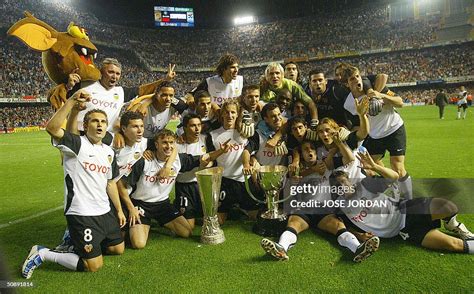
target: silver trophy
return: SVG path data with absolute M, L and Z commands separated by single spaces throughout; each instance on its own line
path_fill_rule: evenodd
M 201 234 L 201 242 L 205 244 L 219 244 L 225 242 L 225 237 L 223 232 L 219 225 L 217 214 L 218 203 L 219 199 L 223 168 L 221 167 L 213 167 L 195 172 L 199 188 L 199 192 L 203 210 L 203 224 Z
M 280 200 L 280 192 L 284 185 L 288 169 L 287 167 L 280 165 L 274 166 L 261 166 L 256 172 L 256 180 L 263 191 L 265 195 L 265 200 L 263 201 L 254 196 L 250 188 L 247 176 L 245 178 L 245 183 L 246 189 L 250 196 L 257 202 L 266 204 L 266 211 L 265 211 L 257 216 L 257 222 L 253 229 L 254 233 L 264 236 L 279 236 L 284 230 L 286 228 L 287 218 L 286 214 L 279 208 L 279 204 L 287 200 L 290 196 Z

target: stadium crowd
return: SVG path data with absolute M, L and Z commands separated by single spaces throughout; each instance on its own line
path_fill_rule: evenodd
M 33 11 L 35 16 L 46 21 L 59 30 L 64 30 L 71 20 L 86 27 L 93 41 L 110 44 L 107 48 L 99 45 L 98 65 L 104 57 L 114 57 L 121 61 L 124 67 L 124 78 L 121 85 L 127 86 L 145 83 L 162 75 L 148 69 L 152 67 L 166 67 L 168 63 L 177 64 L 177 70 L 192 70 L 198 68 L 213 68 L 217 59 L 230 48 L 241 59 L 241 65 L 305 56 L 315 57 L 342 52 L 349 53 L 364 50 L 386 48 L 396 49 L 408 47 L 415 48 L 434 42 L 434 33 L 440 21 L 436 17 L 420 20 L 406 20 L 399 22 L 387 22 L 387 8 L 379 5 L 344 11 L 347 16 L 342 18 L 329 13 L 317 18 L 301 18 L 222 29 L 206 30 L 201 29 L 175 30 L 171 35 L 167 31 L 116 26 L 100 22 L 95 16 L 74 7 L 72 2 L 52 3 L 48 1 L 16 1 L 8 0 L 0 4 L 0 9 L 5 17 L 0 21 L 2 32 L 21 17 L 24 10 Z M 299 64 L 304 77 L 313 67 L 327 68 L 328 75 L 332 77 L 332 69 L 337 62 L 342 61 L 358 65 L 363 73 L 368 74 L 383 72 L 389 75 L 389 83 L 400 83 L 469 75 L 473 66 L 473 56 L 472 43 L 451 47 L 436 47 L 335 59 L 320 59 Z M 19 45 L 19 41 L 8 38 L 0 40 L 0 84 L 0 97 L 43 96 L 52 85 L 41 66 L 38 54 Z M 181 72 L 178 77 L 177 96 L 181 97 L 198 83 L 209 72 Z M 264 70 L 262 66 L 240 69 L 247 83 L 257 83 Z M 211 51 L 209 40 L 221 40 L 213 43 Z M 65 17 L 54 17 L 58 12 Z
M 388 83 L 403 83 L 471 75 L 474 64 L 474 54 L 472 48 L 472 42 L 468 44 L 428 48 L 416 50 L 394 52 L 372 55 L 365 55 L 357 57 L 326 59 L 299 63 L 300 73 L 305 79 L 311 69 L 317 67 L 327 69 L 328 76 L 333 76 L 333 68 L 337 62 L 347 62 L 358 65 L 363 73 L 370 74 L 383 72 L 389 75 Z M 0 97 L 43 96 L 51 88 L 52 84 L 43 70 L 39 54 L 27 49 L 15 39 L 1 39 L 0 44 L 0 81 L 1 85 L 0 92 Z M 104 57 L 113 57 L 123 61 L 124 71 L 122 85 L 127 86 L 146 83 L 164 74 L 147 70 L 141 61 L 139 57 L 126 50 L 98 45 L 99 56 L 96 62 L 98 65 Z M 178 74 L 176 91 L 178 97 L 182 97 L 187 91 L 196 86 L 199 81 L 210 73 L 208 72 L 182 72 Z M 253 67 L 240 70 L 247 83 L 258 83 L 264 67 Z
M 42 106 L 35 105 L 31 105 L 26 106 L 0 107 L 0 129 L 9 128 L 21 127 L 34 126 L 44 126 L 52 115 L 53 111 L 51 107 L 42 105 Z
M 124 48 L 135 50 L 145 59 L 150 66 L 165 67 L 169 61 L 178 64 L 178 69 L 208 68 L 214 66 L 214 62 L 230 48 L 240 57 L 242 64 L 279 60 L 290 57 L 327 55 L 342 52 L 349 52 L 385 48 L 419 47 L 435 41 L 435 32 L 440 20 L 436 17 L 420 20 L 406 20 L 398 22 L 387 22 L 387 10 L 385 6 L 374 5 L 342 12 L 345 18 L 331 13 L 317 18 L 312 17 L 283 20 L 277 22 L 214 30 L 202 29 L 176 30 L 171 34 L 165 30 L 144 29 L 118 26 L 100 22 L 92 15 L 71 7 L 72 3 L 51 3 L 47 1 L 15 1 L 7 0 L 0 8 L 6 18 L 2 19 L 2 26 L 7 27 L 22 17 L 23 11 L 27 9 L 34 12 L 35 17 L 49 21 L 52 26 L 61 31 L 67 27 L 69 20 L 86 27 L 92 39 Z M 59 19 L 53 16 L 60 12 L 64 17 Z M 220 40 L 217 44 L 208 40 Z M 261 48 L 271 48 L 271 50 L 261 50 Z

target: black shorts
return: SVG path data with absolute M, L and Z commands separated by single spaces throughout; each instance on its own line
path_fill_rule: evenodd
M 157 220 L 161 227 L 182 215 L 170 202 L 169 198 L 163 201 L 157 202 L 146 202 L 138 200 L 132 198 L 131 200 L 134 206 L 139 208 L 138 209 L 141 213 L 140 219 L 142 224 L 151 226 L 151 220 L 153 219 Z
M 406 216 L 405 227 L 401 230 L 399 235 L 405 240 L 421 245 L 424 238 L 428 232 L 434 229 L 440 228 L 441 224 L 441 220 L 432 220 L 430 209 L 430 204 L 433 198 L 417 198 L 401 202 L 401 208 L 406 211 Z
M 245 183 L 237 181 L 223 177 L 221 184 L 221 191 L 219 199 L 219 203 L 218 212 L 222 213 L 226 213 L 230 211 L 234 204 L 239 204 L 240 208 L 247 210 L 257 210 L 259 207 L 258 203 L 249 196 L 247 192 L 245 187 Z M 254 196 L 259 197 L 255 193 Z M 254 191 L 255 191 L 255 189 L 251 189 Z M 251 179 L 250 181 L 249 184 L 251 183 Z
M 398 156 L 405 155 L 406 151 L 406 133 L 404 125 L 403 125 L 393 133 L 383 138 L 378 139 L 374 139 L 369 136 L 364 140 L 363 145 L 368 151 L 372 155 L 384 155 L 388 149 L 390 156 Z
M 183 214 L 186 219 L 190 219 L 200 217 L 203 215 L 201 201 L 199 193 L 199 188 L 197 182 L 185 183 L 180 183 L 176 182 L 175 187 L 175 193 L 174 206 Z
M 71 236 L 71 240 L 75 251 L 81 258 L 87 259 L 91 259 L 102 255 L 102 247 L 108 247 L 117 245 L 123 242 L 118 219 L 114 212 L 112 210 L 105 214 L 98 216 L 88 216 L 66 215 L 67 224 Z
M 334 213 L 318 214 L 303 214 L 293 213 L 295 214 L 291 214 L 287 217 L 293 216 L 291 215 L 297 216 L 303 219 L 310 227 L 310 228 L 317 229 L 318 229 L 318 225 L 321 221 L 324 218 L 328 215 L 330 215 Z
M 468 107 L 468 104 L 467 103 L 463 103 L 463 104 L 458 105 L 458 109 L 463 108 L 465 111 Z

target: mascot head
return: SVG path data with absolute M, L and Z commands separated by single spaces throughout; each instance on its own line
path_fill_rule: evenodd
M 96 81 L 100 79 L 100 72 L 95 65 L 94 62 L 97 52 L 97 48 L 90 42 L 85 30 L 75 25 L 71 22 L 66 32 L 58 32 L 52 27 L 36 18 L 30 12 L 25 12 L 26 17 L 17 22 L 8 30 L 8 34 L 17 37 L 32 49 L 37 51 L 42 52 L 42 63 L 49 78 L 57 84 L 67 83 L 68 76 L 73 70 L 78 69 L 76 72 L 81 76 L 81 80 L 86 81 Z

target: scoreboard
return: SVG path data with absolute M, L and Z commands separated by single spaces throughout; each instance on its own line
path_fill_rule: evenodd
M 155 27 L 160 27 L 165 26 L 180 27 L 194 27 L 194 15 L 193 8 L 172 7 L 156 6 L 154 8 Z

